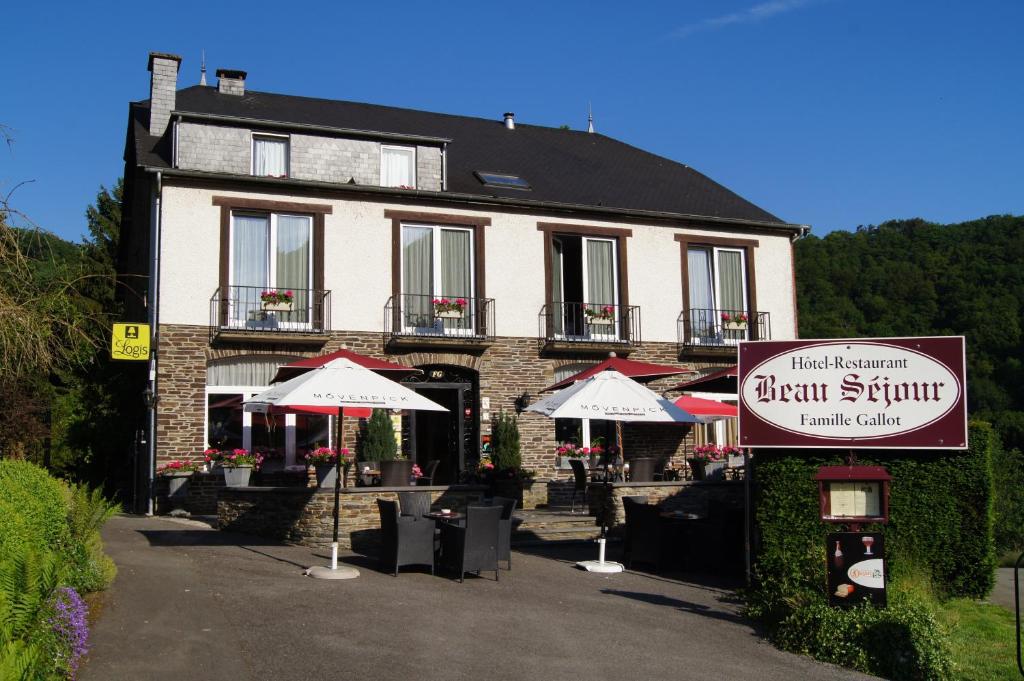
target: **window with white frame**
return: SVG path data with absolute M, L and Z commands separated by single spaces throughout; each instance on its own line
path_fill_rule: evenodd
M 381 145 L 381 186 L 385 187 L 416 188 L 416 152 L 415 147 L 403 146 Z
M 474 328 L 475 310 L 471 302 L 475 285 L 473 247 L 473 229 L 451 226 L 402 224 L 401 281 L 403 324 L 407 331 L 418 329 L 442 330 L 446 333 L 467 333 Z M 458 309 L 458 314 L 450 316 L 441 313 Z M 435 305 L 434 300 L 450 301 L 444 305 Z
M 288 174 L 289 137 L 280 135 L 252 134 L 252 172 L 253 176 L 286 178 Z
M 747 292 L 748 284 L 747 280 L 746 251 L 741 248 L 702 246 L 690 246 L 687 251 L 689 323 L 692 338 L 697 342 L 708 343 L 734 343 L 747 335 L 745 329 L 728 328 L 723 321 L 737 319 L 739 315 L 749 316 Z
M 274 322 L 302 325 L 311 323 L 312 255 L 313 221 L 311 216 L 274 213 L 233 212 L 231 221 L 229 275 L 231 310 L 231 320 L 237 324 L 247 324 L 254 321 L 254 314 L 260 314 L 265 292 L 291 293 L 289 311 L 275 313 Z
M 325 415 L 301 414 L 280 414 L 270 415 L 244 412 L 243 401 L 266 390 L 278 367 L 295 358 L 260 355 L 234 357 L 211 361 L 207 368 L 205 430 L 207 446 L 222 450 L 241 448 L 262 453 L 272 461 L 280 461 L 282 465 L 303 464 L 305 453 L 319 446 L 330 446 L 330 417 Z
M 558 444 L 572 443 L 578 446 L 592 448 L 598 445 L 603 449 L 616 444 L 615 425 L 613 421 L 594 419 L 558 418 L 554 420 L 555 430 L 555 439 Z M 558 367 L 555 371 L 555 384 L 560 382 L 587 369 L 591 368 L 592 364 L 577 363 Z M 567 464 L 560 462 L 563 467 Z

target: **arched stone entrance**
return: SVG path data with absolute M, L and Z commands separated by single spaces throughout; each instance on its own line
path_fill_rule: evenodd
M 404 453 L 424 470 L 432 459 L 440 461 L 435 478 L 435 484 L 450 484 L 458 481 L 462 472 L 475 465 L 479 458 L 480 445 L 479 402 L 479 378 L 475 370 L 460 366 L 440 364 L 426 364 L 417 366 L 424 373 L 403 379 L 403 384 L 448 409 L 448 412 L 411 412 L 403 421 L 402 445 Z

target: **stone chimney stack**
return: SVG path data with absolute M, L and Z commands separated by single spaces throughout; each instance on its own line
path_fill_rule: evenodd
M 147 67 L 151 74 L 150 110 L 149 133 L 154 136 L 162 136 L 167 128 L 171 112 L 175 107 L 176 100 L 177 78 L 181 57 L 173 54 L 156 52 L 150 52 Z
M 222 94 L 236 95 L 241 96 L 245 94 L 245 80 L 247 75 L 246 71 L 225 69 L 219 69 L 215 72 L 218 79 L 218 91 Z

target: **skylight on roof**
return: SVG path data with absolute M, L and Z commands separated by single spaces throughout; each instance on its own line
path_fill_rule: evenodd
M 526 180 L 514 175 L 475 171 L 474 174 L 485 186 L 489 186 L 529 190 L 532 188 Z

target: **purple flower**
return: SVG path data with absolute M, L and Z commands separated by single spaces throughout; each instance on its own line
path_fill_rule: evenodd
M 61 649 L 58 653 L 58 662 L 65 666 L 71 679 L 75 678 L 79 661 L 88 650 L 87 642 L 88 638 L 87 607 L 75 589 L 68 587 L 61 587 L 55 590 L 51 599 L 52 615 L 48 621 L 55 634 Z M 64 655 L 68 656 L 66 660 L 61 659 Z

